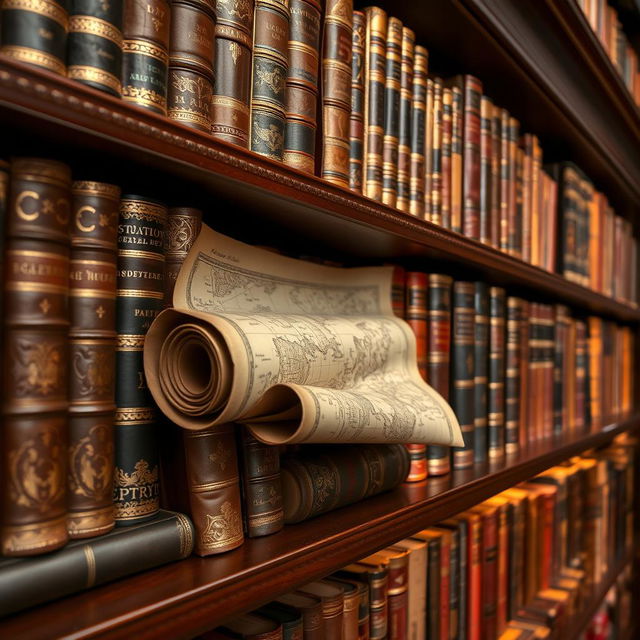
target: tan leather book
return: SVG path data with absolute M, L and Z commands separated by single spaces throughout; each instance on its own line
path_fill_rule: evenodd
M 393 546 L 407 551 L 409 555 L 408 564 L 408 581 L 409 587 L 408 592 L 409 596 L 408 603 L 408 621 L 407 640 L 421 640 L 426 637 L 426 596 L 427 574 L 426 570 L 427 564 L 427 542 L 412 538 L 408 538 L 398 542 Z
M 330 576 L 325 581 L 336 585 L 343 589 L 344 593 L 343 622 L 342 630 L 343 636 L 343 640 L 358 640 L 359 636 L 360 595 L 361 591 L 361 585 L 356 582 L 344 580 Z
M 344 588 L 338 584 L 323 580 L 302 585 L 297 591 L 306 595 L 311 595 L 320 599 L 325 637 L 334 638 L 337 640 L 343 640 L 343 634 Z
M 292 607 L 299 611 L 302 615 L 303 621 L 303 640 L 324 640 L 325 636 L 324 631 L 324 620 L 322 614 L 322 604 L 320 598 L 309 594 L 305 594 L 298 592 L 291 592 L 275 598 L 274 603 Z

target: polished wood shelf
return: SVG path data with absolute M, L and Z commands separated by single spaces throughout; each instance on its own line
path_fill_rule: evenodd
M 233 615 L 260 605 L 277 595 L 338 569 L 348 563 L 461 511 L 576 454 L 609 443 L 617 434 L 640 428 L 640 414 L 590 433 L 568 434 L 558 439 L 538 442 L 499 464 L 479 465 L 472 469 L 419 483 L 406 484 L 398 489 L 297 525 L 292 525 L 271 536 L 249 540 L 237 550 L 212 558 L 190 558 L 0 620 L 0 637 L 34 640 L 62 636 L 72 638 L 156 638 L 161 628 L 163 637 L 189 638 L 215 626 Z
M 397 261 L 418 269 L 433 270 L 436 263 L 458 277 L 486 279 L 516 293 L 568 304 L 621 321 L 640 322 L 640 311 L 475 241 L 323 181 L 224 142 L 64 78 L 0 57 L 0 129 L 7 138 L 22 141 L 27 130 L 40 141 L 54 142 L 74 160 L 76 150 L 82 167 L 93 162 L 112 179 L 131 180 L 132 167 L 121 163 L 126 157 L 154 178 L 154 194 L 171 184 L 183 203 L 200 190 L 207 221 L 221 231 L 256 243 L 295 246 L 302 253 L 327 257 L 332 252 L 369 262 Z M 193 185 L 187 189 L 178 177 Z

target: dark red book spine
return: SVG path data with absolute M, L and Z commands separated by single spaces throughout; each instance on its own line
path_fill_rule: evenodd
M 482 524 L 482 613 L 482 638 L 495 638 L 497 634 L 497 597 L 498 575 L 497 571 L 498 565 L 498 546 L 497 511 L 492 508 L 483 513 Z
M 470 75 L 465 75 L 462 82 L 464 110 L 463 145 L 463 234 L 476 240 L 480 239 L 480 201 L 481 141 L 481 115 L 480 111 L 483 86 L 479 79 Z

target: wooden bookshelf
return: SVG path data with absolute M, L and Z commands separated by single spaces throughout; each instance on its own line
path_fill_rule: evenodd
M 418 483 L 404 485 L 398 489 L 285 529 L 271 536 L 247 540 L 238 550 L 206 559 L 193 557 L 0 620 L 0 637 L 38 640 L 66 635 L 73 629 L 70 638 L 157 638 L 161 628 L 163 637 L 190 638 L 241 612 L 260 605 L 297 586 L 337 570 L 355 559 L 367 555 L 417 531 L 449 517 L 572 456 L 608 443 L 618 434 L 640 428 L 640 413 L 631 418 L 591 432 L 567 434 L 558 439 L 539 442 L 525 448 L 517 455 L 492 466 L 484 464 L 471 469 Z

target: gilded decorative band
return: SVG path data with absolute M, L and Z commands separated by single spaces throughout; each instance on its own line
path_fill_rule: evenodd
M 46 68 L 60 75 L 65 75 L 66 69 L 65 64 L 57 57 L 42 51 L 26 47 L 14 45 L 3 45 L 0 51 L 4 54 L 23 62 Z
M 165 49 L 145 40 L 123 40 L 123 53 L 144 55 L 158 60 L 168 66 L 169 57 L 167 52 Z
M 67 70 L 67 74 L 69 78 L 80 82 L 91 82 L 105 86 L 111 89 L 120 96 L 122 89 L 120 80 L 112 74 L 93 66 L 81 65 L 70 65 Z
M 121 31 L 109 22 L 93 16 L 78 15 L 74 15 L 69 18 L 69 33 L 81 33 L 93 35 L 101 37 L 111 41 L 119 47 L 122 47 L 123 39 Z
M 48 18 L 58 23 L 67 31 L 68 25 L 68 17 L 67 13 L 58 3 L 47 0 L 3 0 L 2 7 L 3 10 L 17 10 L 28 11 Z

